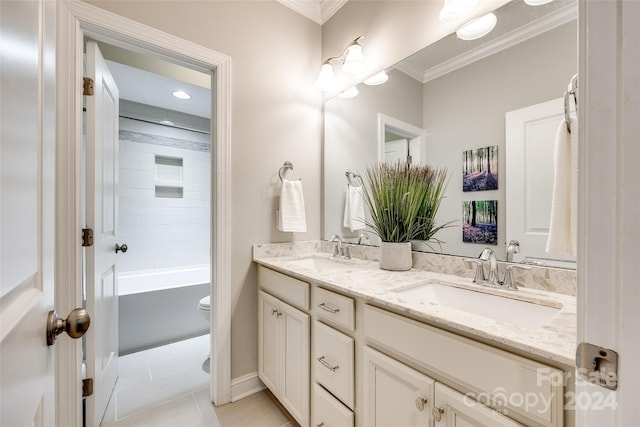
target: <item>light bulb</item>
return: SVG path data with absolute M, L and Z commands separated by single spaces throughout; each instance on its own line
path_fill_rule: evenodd
M 325 63 L 322 67 L 320 72 L 318 78 L 315 83 L 315 87 L 319 90 L 323 92 L 329 91 L 335 88 L 336 82 L 333 70 L 333 66 L 331 64 Z
M 528 5 L 532 6 L 536 6 L 543 5 L 549 3 L 554 0 L 524 0 L 524 2 Z
M 366 66 L 362 52 L 362 47 L 358 44 L 354 44 L 348 48 L 346 57 L 343 64 L 342 69 L 345 72 L 351 74 L 360 74 L 366 71 Z
M 443 22 L 453 22 L 464 19 L 472 15 L 476 10 L 480 4 L 480 0 L 445 0 L 442 8 L 439 14 L 439 19 Z
M 459 38 L 463 40 L 474 40 L 483 37 L 493 30 L 497 22 L 496 14 L 490 13 L 489 14 L 476 18 L 468 22 L 458 29 L 456 33 Z
M 364 84 L 373 86 L 375 85 L 379 85 L 385 83 L 388 79 L 389 77 L 384 70 L 370 77 L 363 82 Z

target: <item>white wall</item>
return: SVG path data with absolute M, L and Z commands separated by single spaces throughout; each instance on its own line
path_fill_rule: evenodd
M 210 263 L 210 158 L 209 135 L 122 118 L 120 122 L 119 183 L 119 221 L 121 240 L 128 245 L 128 251 L 119 261 L 120 272 L 205 264 Z M 183 159 L 183 198 L 168 198 L 156 197 L 155 182 L 156 155 Z
M 232 379 L 257 371 L 257 270 L 251 259 L 251 245 L 255 243 L 318 239 L 320 235 L 321 201 L 320 187 L 321 149 L 321 94 L 314 89 L 314 82 L 321 65 L 320 52 L 321 26 L 274 1 L 255 1 L 91 0 L 91 4 L 225 54 L 232 58 L 231 119 L 231 243 L 232 335 L 231 339 Z M 295 168 L 288 176 L 303 179 L 308 233 L 281 233 L 275 229 L 275 214 L 280 186 L 277 172 L 285 160 L 290 160 Z
M 442 230 L 438 234 L 438 238 L 447 242 L 441 246 L 443 253 L 471 256 L 477 256 L 487 244 L 462 243 L 462 200 L 498 200 L 498 246 L 492 246 L 500 259 L 505 259 L 505 245 L 510 236 L 505 236 L 505 112 L 562 97 L 570 79 L 577 71 L 577 29 L 574 21 L 558 28 L 424 84 L 424 127 L 427 133 L 427 157 L 430 164 L 447 167 L 450 181 L 438 214 L 439 222 L 456 221 L 456 226 Z M 498 190 L 469 192 L 462 192 L 462 151 L 494 145 L 498 145 Z

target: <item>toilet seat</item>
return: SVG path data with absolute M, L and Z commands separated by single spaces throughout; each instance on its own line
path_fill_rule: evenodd
M 210 311 L 210 296 L 206 296 L 199 300 L 198 309 L 201 310 L 206 311 Z

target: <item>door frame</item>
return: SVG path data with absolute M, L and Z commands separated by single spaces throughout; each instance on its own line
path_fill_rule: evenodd
M 83 41 L 85 36 L 180 63 L 212 74 L 212 123 L 216 124 L 212 131 L 212 161 L 211 294 L 212 298 L 211 335 L 211 347 L 215 357 L 211 358 L 210 398 L 217 406 L 230 402 L 231 384 L 231 335 L 230 255 L 228 250 L 230 243 L 229 221 L 231 157 L 231 57 L 222 54 L 145 25 L 79 1 L 66 0 L 58 3 L 57 29 L 56 136 L 56 275 L 55 304 L 59 312 L 68 312 L 82 304 L 82 261 L 81 234 L 82 120 Z M 82 354 L 81 341 L 65 340 L 56 346 L 57 409 L 56 422 L 59 426 L 82 426 Z

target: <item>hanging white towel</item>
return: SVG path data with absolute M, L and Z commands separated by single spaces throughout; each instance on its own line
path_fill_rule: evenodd
M 278 218 L 278 230 L 285 232 L 306 232 L 307 230 L 304 201 L 302 183 L 302 181 L 298 180 L 292 181 L 284 179 L 282 181 L 280 200 L 280 207 L 277 214 Z
M 551 210 L 550 227 L 546 247 L 546 253 L 553 254 L 575 256 L 577 245 L 577 175 L 578 167 L 577 163 L 578 145 L 578 126 L 577 119 L 572 116 L 570 125 L 572 132 L 568 133 L 567 124 L 563 120 L 558 129 L 554 150 L 554 178 Z
M 343 223 L 344 227 L 349 228 L 352 232 L 357 230 L 366 228 L 364 222 L 365 216 L 363 195 L 361 186 L 355 186 L 347 185 L 345 205 Z

